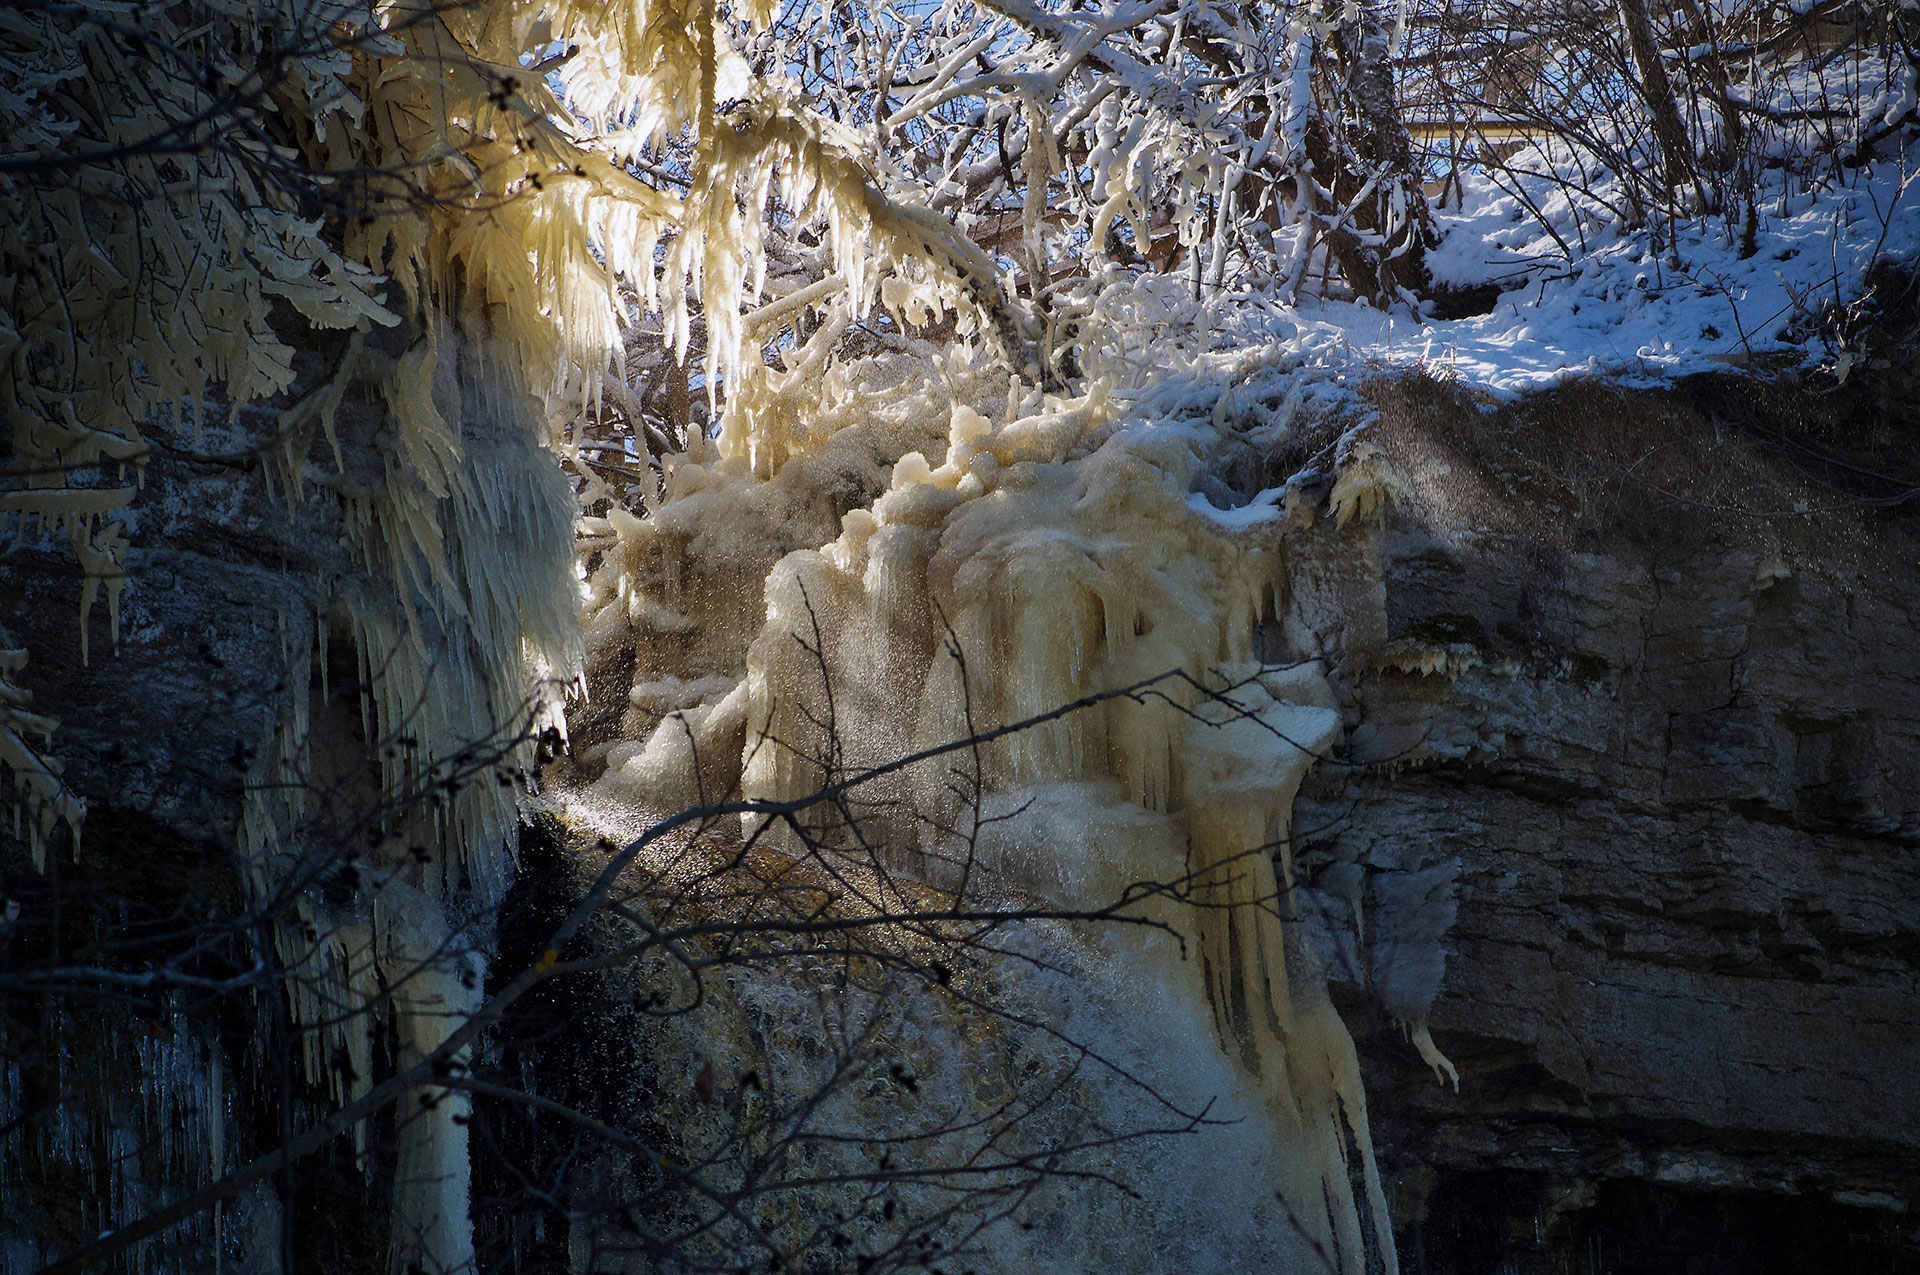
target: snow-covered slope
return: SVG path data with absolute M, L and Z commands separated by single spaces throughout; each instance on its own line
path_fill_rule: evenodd
M 1440 243 L 1427 257 L 1436 286 L 1486 312 L 1451 318 L 1430 302 L 1419 317 L 1402 308 L 1387 313 L 1359 303 L 1303 297 L 1294 307 L 1270 306 L 1267 336 L 1346 374 L 1420 366 L 1433 375 L 1502 396 L 1542 389 L 1574 376 L 1601 376 L 1640 386 L 1701 371 L 1743 369 L 1773 373 L 1822 367 L 1843 378 L 1856 368 L 1860 352 L 1846 341 L 1849 311 L 1875 303 L 1866 280 L 1876 262 L 1911 263 L 1920 251 L 1920 165 L 1910 159 L 1866 165 L 1817 193 L 1788 193 L 1800 180 L 1777 174 L 1749 237 L 1742 217 L 1710 215 L 1656 228 L 1620 226 L 1602 207 L 1548 176 L 1496 180 L 1481 171 L 1463 174 L 1461 206 L 1436 212 Z

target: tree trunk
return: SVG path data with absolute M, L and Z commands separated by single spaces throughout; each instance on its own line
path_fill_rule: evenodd
M 1680 115 L 1644 0 L 1617 0 L 1623 27 L 1640 82 L 1641 95 L 1650 109 L 1656 140 L 1662 155 L 1664 182 L 1675 198 L 1687 184 L 1693 184 L 1700 208 L 1708 203 L 1693 166 L 1690 140 Z
M 1319 171 L 1330 174 L 1335 207 L 1326 240 L 1346 282 L 1356 293 L 1380 304 L 1390 303 L 1402 289 L 1421 291 L 1430 282 L 1423 254 L 1434 241 L 1430 214 L 1414 163 L 1410 138 L 1399 113 L 1393 81 L 1389 16 L 1382 4 L 1348 5 L 1337 0 L 1324 8 L 1331 25 L 1332 81 L 1321 88 L 1321 145 L 1308 144 Z

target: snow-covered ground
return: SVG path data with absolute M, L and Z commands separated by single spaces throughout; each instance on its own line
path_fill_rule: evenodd
M 1437 283 L 1457 289 L 1497 282 L 1504 290 L 1490 313 L 1457 319 L 1416 322 L 1405 312 L 1391 314 L 1344 302 L 1303 301 L 1293 316 L 1306 344 L 1343 344 L 1363 363 L 1396 368 L 1424 364 L 1435 373 L 1501 395 L 1544 388 L 1566 377 L 1601 374 L 1636 383 L 1749 365 L 1826 365 L 1844 373 L 1849 354 L 1825 336 L 1824 314 L 1858 299 L 1867 269 L 1877 258 L 1912 263 L 1920 250 L 1920 163 L 1911 159 L 1861 168 L 1851 184 L 1763 201 L 1750 255 L 1743 255 L 1742 225 L 1714 215 L 1676 225 L 1671 247 L 1655 252 L 1652 231 L 1615 229 L 1600 239 L 1589 207 L 1576 211 L 1558 183 L 1532 178 L 1522 189 L 1545 215 L 1545 225 L 1516 194 L 1480 174 L 1466 176 L 1464 207 L 1436 214 L 1443 241 L 1428 259 Z

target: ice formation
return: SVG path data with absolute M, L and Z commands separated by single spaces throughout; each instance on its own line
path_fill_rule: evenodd
M 24 649 L 0 649 L 0 761 L 11 771 L 13 792 L 1 805 L 10 807 L 15 836 L 24 832 L 36 871 L 44 871 L 46 848 L 64 824 L 77 850 L 86 804 L 61 780 L 61 763 L 28 743 L 29 736 L 40 735 L 44 747 L 58 727 L 56 719 L 30 711 L 31 692 L 9 684 L 5 676 L 19 673 L 29 655 Z
M 317 588 L 316 646 L 297 652 L 277 745 L 251 774 L 242 824 L 252 886 L 262 897 L 318 861 L 347 870 L 349 894 L 302 891 L 293 898 L 294 921 L 276 933 L 307 1084 L 343 1105 L 363 1096 L 373 1081 L 374 1037 L 391 1028 L 402 1068 L 430 1055 L 479 1003 L 492 918 L 508 883 L 522 795 L 510 778 L 529 769 L 541 734 L 565 727 L 560 708 L 576 677 L 580 658 L 570 545 L 575 499 L 546 453 L 545 416 L 507 349 L 484 336 L 485 325 L 436 315 L 383 383 L 398 442 L 378 480 L 340 495 L 356 571 Z M 464 1096 L 428 1084 L 406 1101 L 399 1117 L 391 1253 L 394 1270 L 472 1268 Z M 319 755 L 308 689 L 326 662 L 329 629 L 350 643 L 357 668 L 361 733 L 378 768 L 371 809 L 349 810 L 371 826 L 338 828 L 328 783 L 336 759 Z M 363 846 L 348 857 L 329 839 L 349 836 Z
M 469 1199 L 468 1121 L 472 1105 L 465 1093 L 428 1084 L 415 1089 L 396 1112 L 397 1151 L 394 1168 L 393 1264 L 400 1271 L 422 1262 L 452 1272 L 472 1268 L 474 1254 Z M 399 1043 L 398 1066 L 413 1066 L 434 1052 L 481 1004 L 485 967 L 483 959 L 450 931 L 442 902 L 427 892 L 394 881 L 381 890 L 375 908 L 380 970 L 393 997 L 393 1015 Z
M 515 795 L 488 772 L 526 760 L 522 744 L 490 754 L 502 726 L 558 727 L 552 689 L 573 676 L 572 496 L 539 447 L 556 418 L 562 454 L 619 367 L 622 320 L 657 308 L 675 354 L 687 353 L 698 299 L 720 429 L 669 460 L 643 519 L 616 505 L 589 522 L 591 638 L 635 661 L 621 737 L 594 749 L 604 789 L 670 808 L 728 792 L 802 796 L 829 776 L 1178 670 L 1183 678 L 1012 734 L 985 749 L 981 807 L 956 803 L 935 764 L 901 774 L 887 796 L 930 820 L 881 819 L 891 854 L 941 888 L 972 871 L 1067 906 L 1101 906 L 1134 880 L 1179 881 L 1186 898 L 1165 917 L 1196 938 L 1192 959 L 1151 940 L 1124 954 L 1168 1033 L 1204 1012 L 1228 1083 L 1254 1093 L 1277 1187 L 1315 1245 L 1355 1272 L 1392 1249 L 1351 1048 L 1306 947 L 1291 934 L 1290 810 L 1300 778 L 1340 743 L 1345 674 L 1369 661 L 1441 673 L 1472 654 L 1381 643 L 1369 536 L 1399 486 L 1386 457 L 1359 438 L 1286 483 L 1227 483 L 1225 453 L 1273 450 L 1306 393 L 1297 365 L 1353 344 L 1515 391 L 1577 368 L 1666 372 L 1791 348 L 1795 325 L 1746 332 L 1740 312 L 1801 308 L 1828 244 L 1834 281 L 1914 246 L 1909 173 L 1869 167 L 1867 183 L 1826 200 L 1787 191 L 1758 251 L 1721 248 L 1706 221 L 1678 231 L 1669 263 L 1640 235 L 1583 260 L 1556 294 L 1406 340 L 1394 314 L 1336 303 L 1290 309 L 1251 339 L 1208 342 L 1208 331 L 1293 300 L 1314 263 L 1302 145 L 1313 99 L 1308 26 L 1288 24 L 1289 91 L 1234 160 L 1195 90 L 1110 47 L 1091 97 L 1053 102 L 1077 63 L 1145 10 L 1057 14 L 1019 2 L 992 6 L 1040 37 L 1007 83 L 964 82 L 972 52 L 928 70 L 892 128 L 963 94 L 1007 89 L 1026 195 L 1020 218 L 1030 285 L 1049 270 L 1048 177 L 1081 178 L 1053 143 L 1086 126 L 1088 286 L 1057 290 L 1050 313 L 1017 315 L 994 259 L 941 211 L 971 177 L 956 162 L 924 182 L 878 160 L 887 137 L 840 125 L 732 46 L 733 22 L 765 32 L 772 5 L 536 3 L 436 6 L 407 0 L 370 7 L 365 41 L 317 40 L 274 99 L 314 174 L 408 171 L 432 199 L 349 220 L 335 244 L 211 149 L 177 182 L 140 154 L 126 176 L 162 193 L 150 206 L 0 187 L 10 220 L 59 245 L 10 281 L 10 313 L 43 316 L 0 339 L 51 370 L 18 384 L 13 446 L 29 477 L 0 495 L 0 515 L 63 530 L 84 572 L 80 630 L 100 593 L 116 612 L 127 541 L 119 521 L 154 418 L 195 425 L 216 389 L 234 409 L 295 390 L 294 351 L 269 317 L 282 300 L 313 329 L 354 332 L 344 366 L 273 421 L 282 436 L 327 435 L 349 379 L 378 392 L 392 428 L 377 479 L 337 484 L 352 569 L 315 586 L 314 645 L 294 658 L 278 745 L 250 774 L 242 840 L 256 897 L 268 897 L 309 851 L 315 715 L 306 693 L 330 637 L 353 644 L 383 819 L 347 906 L 303 890 L 277 936 L 310 1088 L 345 1103 L 366 1090 L 380 1027 L 421 1058 L 475 1000 L 476 946 L 504 886 Z M 16 21 L 4 57 L 62 92 L 0 101 L 20 145 L 60 151 L 67 98 L 116 141 L 205 112 L 214 81 L 169 80 L 164 102 L 124 92 L 119 49 L 46 13 Z M 1113 227 L 1154 251 L 1156 208 L 1192 261 L 1192 290 L 1225 288 L 1237 187 L 1277 142 L 1300 191 L 1274 236 L 1278 285 L 1234 310 L 1182 301 L 1188 280 L 1117 278 L 1103 256 Z M 394 1265 L 470 1266 L 461 1100 L 427 1085 L 402 1119 Z M 1538 230 L 1497 231 L 1524 198 L 1553 240 L 1585 216 L 1545 172 L 1512 195 L 1470 176 L 1456 236 L 1430 257 L 1443 282 L 1516 282 L 1544 256 Z M 1449 1071 L 1424 1028 L 1449 883 L 1439 868 L 1409 874 L 1375 909 L 1374 981 L 1437 1071 Z M 83 811 L 29 737 L 53 725 L 0 681 L 0 760 L 11 770 L 34 849 Z M 954 312 L 960 340 L 847 368 L 833 352 L 879 306 L 906 328 Z M 771 209 L 818 232 L 800 283 L 772 290 L 763 222 Z M 238 44 L 216 60 L 276 61 L 256 6 L 206 0 Z M 691 144 L 684 192 L 637 179 L 650 151 L 675 138 Z M 757 338 L 811 309 L 822 321 L 770 368 Z M 1056 352 L 1077 346 L 1079 392 L 1050 395 Z M 298 500 L 304 473 L 290 441 L 270 472 Z M 1873 108 L 1889 121 L 1912 109 L 1912 75 Z M 1844 239 L 1824 223 L 1872 216 L 1882 233 Z M 382 367 L 365 349 L 397 328 L 405 347 Z M 1384 226 L 1411 229 L 1403 188 Z M 204 1157 L 221 1164 L 216 1101 Z
M 183 1006 L 171 1005 L 151 1021 L 131 1028 L 116 1016 L 84 1013 L 64 1005 L 54 1019 L 74 1074 L 92 1087 L 99 1105 L 60 1104 L 43 1119 L 32 1119 L 35 1092 L 18 1057 L 0 1063 L 0 1120 L 25 1129 L 26 1157 L 0 1160 L 0 1195 L 11 1205 L 10 1221 L 34 1217 L 46 1180 L 38 1165 L 60 1165 L 67 1190 L 58 1202 L 82 1226 L 110 1229 L 165 1203 L 181 1187 L 206 1185 L 233 1165 L 226 1124 L 235 1098 L 216 1034 L 205 1031 Z M 195 1252 L 220 1244 L 223 1229 L 233 1226 L 232 1207 L 211 1209 L 136 1251 L 126 1269 L 146 1272 L 185 1268 Z M 29 1225 L 0 1228 L 0 1270 L 40 1270 L 45 1258 Z
M 1220 404 L 1235 389 L 1271 424 L 1298 395 L 1284 358 L 1248 366 L 1166 346 L 1167 376 L 1116 347 L 1076 397 L 1014 391 L 993 403 L 990 382 L 955 352 L 941 368 L 904 369 L 881 409 L 847 385 L 828 385 L 813 431 L 780 424 L 787 463 L 763 466 L 751 447 L 751 417 L 721 435 L 721 457 L 680 466 L 653 518 L 613 515 L 599 525 L 589 621 L 596 644 L 632 650 L 636 669 L 624 740 L 598 749 L 602 791 L 660 809 L 739 792 L 792 800 L 859 769 L 1177 671 L 1146 694 L 1117 696 L 986 744 L 979 805 L 958 798 L 943 759 L 914 766 L 865 796 L 893 801 L 868 822 L 894 863 L 942 889 L 982 880 L 1071 908 L 1101 908 L 1136 881 L 1175 883 L 1183 901 L 1155 913 L 1196 940 L 1185 957 L 1175 944 L 1138 941 L 1124 954 L 1144 1021 L 1166 1030 L 1186 1004 L 1203 1008 L 1227 1078 L 1271 1142 L 1264 1171 L 1313 1244 L 1354 1273 L 1393 1248 L 1350 1037 L 1329 1002 L 1311 948 L 1291 935 L 1290 809 L 1299 782 L 1343 737 L 1340 672 L 1381 654 L 1373 539 L 1399 482 L 1385 456 L 1363 439 L 1346 439 L 1332 483 L 1265 490 L 1225 510 L 1204 495 L 1236 431 Z

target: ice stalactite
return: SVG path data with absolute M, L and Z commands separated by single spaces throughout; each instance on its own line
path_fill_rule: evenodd
M 429 1084 L 417 1087 L 397 1108 L 392 1267 L 397 1273 L 420 1268 L 451 1271 L 472 1270 L 474 1256 L 470 1204 L 467 1124 L 472 1102 L 463 1092 Z M 428 893 L 394 881 L 382 889 L 376 902 L 376 943 L 382 975 L 391 993 L 400 1067 L 412 1066 L 431 1054 L 481 1003 L 486 961 L 449 928 L 443 901 Z
M 360 361 L 357 340 L 327 394 L 336 402 L 349 387 L 380 405 L 326 425 L 336 446 L 302 478 L 302 451 L 271 459 L 276 496 L 342 533 L 343 553 L 313 555 L 329 567 L 300 581 L 313 611 L 282 615 L 285 668 L 276 733 L 246 769 L 237 830 L 246 903 L 270 911 L 274 997 L 284 997 L 286 1032 L 259 1031 L 253 1068 L 278 1075 L 273 1049 L 292 1050 L 296 1088 L 339 1107 L 362 1097 L 377 1080 L 389 1034 L 402 1068 L 431 1052 L 477 1000 L 495 912 L 510 879 L 523 787 L 541 741 L 564 729 L 561 702 L 576 685 L 581 658 L 572 538 L 578 505 L 549 449 L 546 405 L 526 386 L 519 351 L 475 314 L 428 313 L 398 359 Z M 144 1025 L 108 1022 L 73 1050 L 60 1081 L 74 1092 L 114 1091 L 114 1102 L 63 1117 L 41 1155 L 90 1175 L 83 1234 L 112 1231 L 233 1167 L 224 1133 L 210 1134 L 219 1156 L 172 1154 L 181 1109 L 218 1113 L 248 1062 L 195 1022 L 192 1066 L 157 1050 Z M 464 1097 L 429 1088 L 413 1096 L 399 1131 L 388 1250 L 393 1269 L 472 1270 Z M 56 726 L 13 681 L 27 654 L 0 648 L 0 747 L 12 816 L 25 826 L 36 871 L 62 839 L 77 845 L 84 808 L 45 745 Z M 210 1216 L 177 1236 L 134 1249 L 135 1265 L 231 1251 L 242 1242 Z M 326 693 L 328 641 L 351 647 L 356 686 L 332 685 L 359 708 L 356 732 Z M 253 1231 L 280 1225 L 272 1190 L 245 1202 Z M 48 1253 L 0 1246 L 0 1271 L 37 1269 Z M 21 1077 L 0 1074 L 0 1127 L 23 1093 Z M 0 1209 L 23 1216 L 39 1205 L 0 1179 Z M 231 1151 L 238 1158 L 260 1150 L 250 1128 Z M 138 1086 L 126 1080 L 132 1052 L 142 1061 Z M 352 1136 L 363 1156 L 373 1142 L 363 1125 Z M 37 1216 L 33 1234 L 66 1234 Z M 18 1158 L 0 1158 L 2 1180 Z M 385 1168 L 363 1161 L 370 1181 Z M 272 1022 L 270 1000 L 254 1007 Z
M 390 380 L 388 398 L 403 446 L 389 454 L 386 480 L 348 498 L 348 532 L 366 572 L 343 582 L 336 596 L 360 662 L 370 741 L 379 741 L 383 785 L 389 793 L 417 792 L 432 808 L 428 840 L 446 850 L 435 862 L 445 884 L 496 903 L 505 885 L 499 854 L 518 817 L 514 789 L 491 781 L 494 768 L 523 766 L 543 730 L 565 728 L 558 706 L 577 674 L 579 638 L 570 588 L 573 499 L 562 475 L 541 448 L 544 413 L 511 370 L 512 351 L 462 334 L 450 320 L 438 319 L 401 360 Z M 436 782 L 458 774 L 457 785 Z
M 30 711 L 32 693 L 9 683 L 8 675 L 18 675 L 29 655 L 24 649 L 0 649 L 0 760 L 11 773 L 11 791 L 0 790 L 0 809 L 10 809 L 14 835 L 25 834 L 36 871 L 44 871 L 46 850 L 63 824 L 77 850 L 86 804 L 63 783 L 59 759 L 47 756 L 45 749 L 58 725 L 56 719 Z M 27 741 L 33 734 L 41 737 L 43 747 L 36 748 Z
M 1428 1013 L 1439 991 L 1444 971 L 1443 939 L 1458 913 L 1453 887 L 1458 869 L 1457 860 L 1410 871 L 1377 873 L 1374 888 L 1378 934 L 1371 948 L 1372 979 L 1382 1005 L 1401 1024 L 1420 1055 L 1437 1076 L 1459 1086 L 1459 1072 L 1434 1043 L 1427 1022 Z
M 732 549 L 721 513 L 798 500 L 813 478 L 795 459 L 768 481 L 740 460 L 683 468 L 656 525 L 608 526 L 609 551 L 595 584 L 600 639 L 630 624 L 637 657 L 635 704 L 671 685 L 686 697 L 652 733 L 608 748 L 602 787 L 652 805 L 683 803 L 692 748 L 703 748 L 702 791 L 795 799 L 846 773 L 1178 670 L 1149 695 L 1122 696 L 993 741 L 981 750 L 985 797 L 970 811 L 941 759 L 874 786 L 870 833 L 902 867 L 945 889 L 971 875 L 1072 908 L 1100 908 L 1138 880 L 1174 883 L 1184 901 L 1157 915 L 1196 940 L 1184 958 L 1178 946 L 1144 941 L 1127 958 L 1138 985 L 1175 989 L 1212 1018 L 1218 1049 L 1268 1134 L 1271 1186 L 1309 1244 L 1355 1275 L 1395 1259 L 1353 1045 L 1327 994 L 1311 945 L 1294 934 L 1289 828 L 1299 782 L 1344 736 L 1338 663 L 1374 656 L 1382 644 L 1373 538 L 1395 484 L 1390 465 L 1362 441 L 1345 447 L 1331 488 L 1276 490 L 1224 511 L 1196 492 L 1225 433 L 1202 413 L 1144 414 L 1140 386 L 1116 395 L 1098 380 L 1084 395 L 1016 398 L 1006 409 L 949 400 L 944 458 L 898 451 L 883 491 L 844 513 L 837 536 L 777 558 L 766 575 L 764 617 L 738 664 L 740 601 L 678 596 L 673 638 L 660 636 L 658 582 L 703 572 L 696 537 L 665 543 L 682 501 L 702 503 L 706 538 L 722 556 Z M 859 446 L 838 432 L 813 457 Z
M 57 1011 L 48 1024 L 61 1043 L 62 1080 L 97 1096 L 98 1106 L 61 1105 L 43 1110 L 45 1077 L 15 1056 L 0 1063 L 0 1127 L 10 1130 L 8 1153 L 0 1164 L 0 1271 L 34 1271 L 57 1254 L 41 1247 L 48 1234 L 97 1234 L 219 1179 L 235 1162 L 227 1133 L 229 1112 L 236 1100 L 218 1034 L 195 1020 L 187 1003 L 169 1002 L 144 1022 L 123 1014 Z M 141 1272 L 187 1269 L 199 1254 L 218 1249 L 232 1234 L 232 1216 L 252 1203 L 245 1200 L 198 1214 L 175 1230 L 136 1246 L 125 1269 Z
M 543 406 L 520 382 L 512 352 L 480 335 L 485 325 L 435 315 L 384 382 L 393 436 L 379 480 L 342 495 L 355 572 L 322 584 L 316 641 L 334 627 L 350 640 L 357 663 L 361 742 L 345 765 L 377 768 L 359 809 L 325 809 L 341 797 L 321 790 L 308 688 L 312 649 L 297 657 L 277 747 L 250 778 L 243 826 L 255 891 L 263 895 L 319 856 L 337 867 L 315 879 L 349 887 L 301 892 L 294 901 L 295 920 L 276 935 L 307 1084 L 342 1104 L 361 1096 L 374 1080 L 375 1036 L 391 1029 L 402 1068 L 431 1053 L 478 1003 L 493 918 L 511 873 L 510 844 L 520 817 L 515 776 L 529 769 L 541 738 L 565 727 L 560 705 L 577 680 L 580 655 L 572 553 L 575 500 L 545 446 Z M 472 1270 L 464 1096 L 427 1086 L 400 1113 L 389 1252 L 393 1269 Z M 350 833 L 350 848 L 315 843 Z

